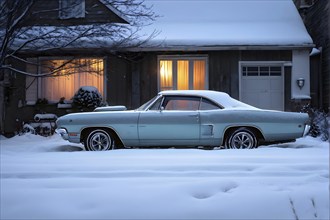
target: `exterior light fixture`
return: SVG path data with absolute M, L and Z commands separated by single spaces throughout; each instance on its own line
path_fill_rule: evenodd
M 297 81 L 296 81 L 299 88 L 302 89 L 302 87 L 303 87 L 305 83 L 305 79 L 303 78 L 298 78 Z

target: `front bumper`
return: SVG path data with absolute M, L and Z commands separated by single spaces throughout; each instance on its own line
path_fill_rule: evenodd
M 56 129 L 55 132 L 60 135 L 61 135 L 61 136 L 64 140 L 68 140 L 69 139 L 69 135 L 66 129 L 60 128 L 58 129 Z
M 303 133 L 303 137 L 304 137 L 309 133 L 311 126 L 309 125 L 305 125 L 304 132 Z

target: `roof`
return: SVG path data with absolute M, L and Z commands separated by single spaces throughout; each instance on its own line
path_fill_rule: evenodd
M 310 47 L 313 43 L 292 0 L 205 0 L 201 1 L 191 0 L 145 0 L 146 4 L 153 5 L 154 12 L 159 16 L 153 24 L 145 27 L 140 34 L 150 33 L 155 30 L 160 33 L 141 48 L 147 50 L 160 49 L 162 48 L 167 50 L 175 48 L 205 48 L 207 49 L 220 47 L 239 46 L 281 46 L 304 47 Z
M 241 102 L 229 96 L 227 93 L 209 90 L 169 90 L 165 91 L 159 92 L 160 95 L 180 95 L 199 96 L 204 97 L 209 99 L 219 104 L 225 108 L 226 109 L 251 109 L 255 110 L 259 109 L 247 104 Z

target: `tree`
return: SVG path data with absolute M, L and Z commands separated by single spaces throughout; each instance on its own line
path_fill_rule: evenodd
M 63 72 L 70 75 L 75 67 L 81 67 L 81 62 L 74 61 L 80 56 L 70 54 L 71 59 L 67 60 L 60 65 L 55 67 L 49 62 L 50 65 L 46 67 L 35 59 L 27 59 L 30 52 L 37 54 L 55 55 L 59 54 L 67 49 L 78 48 L 103 48 L 109 52 L 118 50 L 120 48 L 139 46 L 152 38 L 155 33 L 151 33 L 144 36 L 139 35 L 139 31 L 143 26 L 148 24 L 153 21 L 156 16 L 152 11 L 152 8 L 146 5 L 143 0 L 0 0 L 0 133 L 4 132 L 4 122 L 7 117 L 5 112 L 6 106 L 9 106 L 9 97 L 13 90 L 11 79 L 16 73 L 31 76 L 35 79 L 39 77 L 63 75 Z M 112 11 L 113 17 L 88 22 L 84 22 L 84 17 L 88 10 L 94 10 L 96 6 L 108 12 Z M 25 68 L 20 68 L 16 66 L 33 66 L 37 69 L 42 68 L 48 70 L 40 74 L 38 71 L 30 72 Z M 10 105 L 20 105 L 15 102 Z
M 156 16 L 152 11 L 152 8 L 146 5 L 143 0 L 98 0 L 125 19 L 126 23 L 108 23 L 110 22 L 66 25 L 65 19 L 76 18 L 80 18 L 81 14 L 85 13 L 84 6 L 80 7 L 81 4 L 90 0 L 0 0 L 0 82 L 6 69 L 14 72 L 31 76 L 41 77 L 49 75 L 56 75 L 58 69 L 64 68 L 69 61 L 56 69 L 43 74 L 30 73 L 16 68 L 9 63 L 8 60 L 27 63 L 34 65 L 40 64 L 30 62 L 20 56 L 25 51 L 53 52 L 60 51 L 64 49 L 84 46 L 93 47 L 106 47 L 108 51 L 113 51 L 123 47 L 136 46 L 142 44 L 153 36 L 155 32 L 147 36 L 143 36 L 144 40 L 140 40 L 141 36 L 137 33 L 143 26 L 153 21 Z M 47 24 L 36 20 L 37 14 L 53 13 L 55 10 L 64 22 L 53 23 Z M 48 4 L 52 1 L 59 2 L 59 7 L 43 9 L 37 8 L 38 4 Z M 38 25 L 32 24 L 34 20 Z

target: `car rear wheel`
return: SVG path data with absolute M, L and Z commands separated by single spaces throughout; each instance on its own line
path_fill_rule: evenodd
M 254 133 L 248 129 L 246 128 L 239 128 L 231 133 L 226 140 L 225 145 L 226 148 L 229 149 L 249 149 L 256 148 L 258 145 L 258 141 Z
M 102 129 L 99 129 L 91 131 L 85 140 L 85 146 L 86 150 L 91 151 L 101 151 L 112 150 L 114 146 L 114 140 L 111 134 L 106 131 Z

